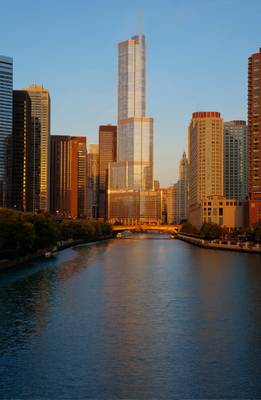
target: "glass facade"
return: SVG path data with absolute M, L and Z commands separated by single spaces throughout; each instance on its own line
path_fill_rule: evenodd
M 224 123 L 224 197 L 246 200 L 248 193 L 248 164 L 247 155 L 248 149 L 247 142 L 248 138 L 247 133 L 247 126 L 245 121 L 230 121 Z
M 31 179 L 33 187 L 32 187 L 31 210 L 38 210 L 49 211 L 50 162 L 50 98 L 48 90 L 41 86 L 32 85 L 25 89 L 29 94 L 31 101 L 32 130 L 31 151 L 31 161 L 32 165 L 31 168 L 33 175 Z
M 119 43 L 118 48 L 119 53 L 118 62 L 118 74 L 119 72 L 118 81 L 118 121 L 136 116 L 137 117 L 141 117 L 145 116 L 146 110 L 145 98 L 146 90 L 146 54 L 145 35 L 133 36 L 130 40 Z
M 12 124 L 13 84 L 13 61 L 11 57 L 0 56 L 0 207 L 10 205 L 11 181 L 11 146 L 12 128 Z

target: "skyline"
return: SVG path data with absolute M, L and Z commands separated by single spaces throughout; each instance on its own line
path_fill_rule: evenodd
M 117 122 L 117 97 L 116 92 L 117 70 L 117 43 L 137 33 L 136 21 L 138 14 L 143 13 L 144 29 L 148 43 L 148 115 L 155 117 L 155 178 L 160 180 L 162 186 L 176 182 L 178 174 L 178 164 L 182 154 L 187 147 L 187 130 L 192 112 L 203 110 L 220 112 L 226 121 L 238 119 L 247 119 L 247 61 L 249 54 L 257 52 L 260 46 L 259 38 L 261 29 L 258 20 L 261 10 L 261 5 L 256 1 L 251 2 L 251 9 L 246 2 L 237 2 L 237 8 L 234 1 L 209 2 L 201 1 L 195 5 L 192 1 L 178 2 L 173 6 L 170 1 L 165 1 L 157 8 L 156 2 L 144 1 L 140 7 L 136 0 L 126 9 L 117 0 L 109 5 L 103 2 L 102 12 L 97 13 L 98 4 L 90 6 L 81 1 L 77 2 L 77 7 L 67 4 L 60 8 L 61 2 L 57 0 L 48 13 L 48 0 L 44 7 L 30 3 L 27 8 L 15 1 L 12 5 L 6 5 L 2 8 L 7 17 L 1 26 L 0 31 L 5 32 L 5 40 L 2 44 L 1 54 L 14 58 L 14 89 L 21 89 L 31 83 L 42 84 L 49 90 L 52 101 L 52 134 L 86 135 L 89 143 L 97 143 L 99 125 Z M 17 28 L 6 33 L 10 17 Z M 38 27 L 36 37 L 33 38 L 28 34 Z M 159 29 L 154 29 L 160 15 L 162 22 L 158 23 Z M 30 40 L 30 46 L 20 46 Z M 39 28 L 39 22 L 41 28 L 45 24 L 48 30 Z M 247 22 L 250 17 L 252 22 L 250 27 Z M 93 27 L 98 27 L 93 35 Z M 20 41 L 16 40 L 18 31 Z M 56 19 L 59 12 L 60 20 Z

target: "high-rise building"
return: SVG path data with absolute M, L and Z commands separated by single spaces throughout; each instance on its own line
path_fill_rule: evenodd
M 166 193 L 166 197 L 167 215 L 167 223 L 170 224 L 174 224 L 175 218 L 175 188 L 174 186 L 176 185 L 172 185 L 168 187 L 167 188 Z
M 90 144 L 89 147 L 87 157 L 87 217 L 90 219 L 98 219 L 99 193 L 99 144 Z
M 30 160 L 31 164 L 30 171 L 32 171 L 32 175 L 31 179 L 33 188 L 30 200 L 30 208 L 34 211 L 38 210 L 47 211 L 49 210 L 49 200 L 50 178 L 50 98 L 48 90 L 42 86 L 32 85 L 25 89 L 29 94 L 31 101 L 31 110 L 32 124 L 31 137 Z
M 12 173 L 11 168 L 12 162 L 11 158 L 12 152 L 11 148 L 12 128 L 12 111 L 13 89 L 13 61 L 11 57 L 0 56 L 0 207 L 6 206 L 10 205 L 11 199 L 11 185 Z
M 50 211 L 55 214 L 73 218 L 86 216 L 87 177 L 86 148 L 86 137 L 79 137 L 60 135 L 51 135 L 51 154 L 50 161 L 51 172 L 50 203 Z
M 224 196 L 231 199 L 246 200 L 248 193 L 247 177 L 248 177 L 247 141 L 248 139 L 246 122 L 239 120 L 224 122 Z
M 117 160 L 119 164 L 111 164 L 111 169 L 118 169 L 118 172 L 112 172 L 112 177 L 120 174 L 124 174 L 128 169 L 128 182 L 126 187 L 120 189 L 137 190 L 153 190 L 153 119 L 146 117 L 146 47 L 144 35 L 139 35 L 118 44 L 118 127 L 117 150 Z M 119 188 L 118 181 L 111 178 L 112 189 Z M 122 165 L 126 166 L 122 170 Z
M 196 112 L 192 114 L 192 119 L 189 127 L 188 144 L 189 176 L 189 220 L 193 225 L 197 225 L 196 220 L 199 214 L 199 209 L 202 199 L 208 196 L 216 195 L 223 196 L 223 144 L 224 124 L 219 112 Z
M 113 125 L 103 125 L 99 127 L 99 218 L 107 218 L 107 206 L 108 176 L 108 171 L 109 163 L 117 161 L 117 126 Z
M 27 92 L 23 90 L 15 90 L 13 93 L 13 126 L 12 149 L 12 170 L 13 174 L 12 179 L 12 207 L 22 211 L 32 211 L 29 206 L 30 193 L 32 189 L 32 183 L 30 180 L 30 158 L 31 156 L 30 151 L 31 129 L 31 103 L 30 98 Z
M 249 202 L 249 225 L 253 226 L 261 223 L 261 47 L 258 53 L 252 54 L 248 60 L 248 158 L 249 162 L 248 167 L 248 180 Z
M 139 221 L 145 223 L 146 216 L 149 222 L 153 220 L 157 221 L 162 219 L 157 214 L 161 208 L 157 206 L 161 203 L 161 192 L 153 192 L 153 119 L 146 117 L 146 48 L 144 35 L 139 35 L 118 44 L 118 124 L 117 147 L 117 163 L 110 163 L 109 172 L 109 197 L 108 216 L 110 220 L 125 221 L 136 223 Z M 150 208 L 147 212 L 144 207 Z M 156 208 L 152 212 L 152 206 Z M 151 194 L 151 202 L 149 199 Z
M 174 222 L 179 224 L 183 221 L 187 220 L 188 216 L 188 186 L 189 182 L 188 167 L 188 162 L 185 151 L 180 161 L 179 166 L 179 177 L 177 182 L 174 186 Z

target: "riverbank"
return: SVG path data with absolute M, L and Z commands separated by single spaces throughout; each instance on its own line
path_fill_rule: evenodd
M 224 241 L 220 240 L 214 240 L 212 241 L 199 238 L 191 235 L 186 234 L 182 234 L 178 233 L 176 237 L 181 240 L 197 246 L 202 248 L 220 250 L 235 251 L 261 254 L 261 245 L 257 243 L 247 242 Z
M 54 251 L 61 251 L 67 248 L 75 247 L 80 244 L 96 243 L 100 241 L 112 239 L 114 235 L 109 235 L 105 236 L 86 241 L 82 240 L 76 240 L 70 239 L 63 241 L 59 241 L 56 246 L 52 249 L 48 248 L 49 249 L 41 249 L 34 253 L 31 253 L 17 257 L 13 259 L 6 259 L 0 260 L 0 272 L 10 268 L 19 267 L 23 265 L 37 260 L 43 258 L 45 258 L 45 254 Z

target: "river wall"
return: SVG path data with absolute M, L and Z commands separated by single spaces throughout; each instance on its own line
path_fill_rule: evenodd
M 0 260 L 0 271 L 18 266 L 22 266 L 23 265 L 41 258 L 44 258 L 46 253 L 50 252 L 50 248 L 46 249 L 40 249 L 36 252 L 17 257 L 13 259 L 4 259 Z M 82 240 L 75 240 L 71 239 L 64 241 L 59 241 L 53 250 L 58 251 L 60 251 L 70 247 L 73 247 L 77 245 L 82 244 L 101 241 L 110 239 L 114 236 L 113 235 L 109 235 L 86 241 Z
M 199 238 L 191 235 L 179 233 L 176 237 L 179 239 L 202 248 L 211 249 L 218 249 L 223 250 L 236 251 L 252 253 L 257 253 L 261 254 L 261 244 L 249 242 L 238 242 L 232 241 L 214 240 L 212 241 Z

